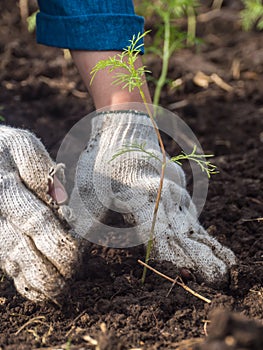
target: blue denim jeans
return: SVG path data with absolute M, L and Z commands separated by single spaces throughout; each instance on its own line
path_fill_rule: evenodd
M 121 51 L 129 45 L 129 41 L 133 36 L 143 32 L 144 21 L 143 17 L 138 16 L 135 14 L 132 0 L 38 0 L 39 7 L 40 11 L 37 16 L 37 41 L 42 44 L 75 50 L 93 50 L 97 51 L 106 50 L 116 50 Z

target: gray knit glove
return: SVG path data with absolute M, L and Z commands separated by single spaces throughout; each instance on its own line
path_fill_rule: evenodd
M 145 150 L 154 153 L 160 160 L 162 157 L 156 135 L 149 118 L 141 113 L 131 112 L 110 112 L 97 115 L 92 121 L 92 131 L 91 138 L 78 163 L 74 188 L 71 196 L 70 205 L 76 215 L 74 224 L 76 232 L 85 237 L 94 241 L 94 235 L 100 236 L 103 225 L 98 226 L 97 222 L 103 222 L 109 209 L 122 213 L 125 222 L 135 226 L 140 237 L 139 241 L 147 243 L 149 236 L 157 190 L 159 185 L 161 163 L 153 158 L 147 158 L 144 153 L 138 151 L 126 152 L 109 163 L 109 161 L 124 145 L 139 144 L 145 143 Z M 185 176 L 180 166 L 170 163 L 167 168 L 167 174 L 164 182 L 161 200 L 155 229 L 154 246 L 154 258 L 171 261 L 179 268 L 188 268 L 197 276 L 208 283 L 213 284 L 227 280 L 227 272 L 229 267 L 235 263 L 235 257 L 232 251 L 224 247 L 214 238 L 210 236 L 198 222 L 195 207 L 185 187 Z
M 0 126 L 0 251 L 0 266 L 7 274 L 13 278 L 16 288 L 23 296 L 35 301 L 46 299 L 51 299 L 55 301 L 65 284 L 65 279 L 71 277 L 75 265 L 78 260 L 78 247 L 76 243 L 67 232 L 60 221 L 54 213 L 54 204 L 48 194 L 48 182 L 59 168 L 50 158 L 41 142 L 30 132 L 5 126 Z

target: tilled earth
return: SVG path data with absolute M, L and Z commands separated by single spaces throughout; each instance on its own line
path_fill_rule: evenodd
M 263 171 L 263 35 L 255 30 L 247 33 L 241 31 L 238 15 L 239 3 L 235 1 L 210 17 L 204 15 L 209 9 L 201 9 L 198 19 L 197 34 L 203 41 L 197 49 L 183 49 L 172 57 L 168 77 L 179 82 L 177 89 L 168 87 L 162 94 L 161 105 L 177 113 L 193 130 L 206 152 L 215 154 L 213 161 L 221 172 L 211 179 L 207 201 L 200 219 L 203 225 L 223 244 L 231 248 L 238 258 L 238 267 L 231 272 L 231 281 L 228 287 L 216 289 L 191 281 L 187 282 L 191 288 L 212 300 L 211 304 L 204 303 L 178 286 L 174 286 L 170 292 L 171 283 L 149 271 L 145 286 L 140 283 L 142 268 L 136 260 L 144 257 L 143 247 L 123 250 L 115 250 L 90 244 L 84 274 L 73 282 L 62 309 L 48 303 L 35 304 L 22 298 L 16 291 L 11 280 L 5 274 L 0 274 L 0 348 L 22 350 L 39 348 L 62 349 L 96 349 L 91 339 L 98 341 L 99 349 L 223 349 L 263 349 L 262 328 L 263 293 L 262 283 L 263 273 L 263 239 L 262 235 Z M 64 59 L 62 50 L 36 45 L 34 35 L 27 33 L 21 23 L 17 3 L 13 0 L 4 4 L 0 3 L 1 18 L 0 23 L 0 113 L 6 124 L 28 128 L 40 137 L 54 157 L 63 137 L 79 119 L 94 109 L 91 101 L 72 62 Z M 208 75 L 216 73 L 228 86 L 210 81 L 208 88 L 202 87 L 196 75 L 199 70 Z M 152 262 L 153 267 L 174 278 L 177 272 L 171 264 Z M 155 76 L 160 70 L 160 61 L 149 55 L 147 63 Z M 172 152 L 172 145 L 167 144 L 168 151 Z

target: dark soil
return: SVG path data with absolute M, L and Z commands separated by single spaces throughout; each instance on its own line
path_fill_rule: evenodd
M 16 350 L 42 348 L 61 349 L 95 349 L 86 336 L 91 337 L 99 342 L 99 349 L 223 349 L 263 349 L 262 331 L 263 289 L 263 231 L 262 222 L 255 219 L 263 217 L 263 185 L 263 35 L 255 30 L 247 33 L 241 31 L 238 15 L 239 2 L 228 2 L 211 20 L 199 16 L 197 34 L 204 42 L 196 49 L 185 49 L 175 54 L 171 61 L 169 76 L 172 80 L 181 79 L 181 85 L 176 89 L 167 88 L 162 94 L 161 105 L 178 113 L 194 131 L 206 152 L 215 154 L 213 161 L 219 168 L 220 173 L 212 178 L 205 207 L 201 216 L 201 222 L 221 243 L 231 248 L 239 259 L 238 267 L 233 271 L 230 284 L 224 289 L 215 289 L 191 281 L 187 284 L 196 291 L 213 300 L 211 304 L 207 304 L 184 291 L 181 287 L 175 286 L 167 297 L 171 284 L 152 273 L 148 274 L 146 284 L 142 287 L 140 280 L 142 269 L 136 260 L 145 256 L 142 247 L 124 250 L 116 250 L 90 245 L 85 274 L 73 283 L 65 304 L 62 308 L 46 303 L 36 304 L 22 298 L 16 291 L 11 280 L 6 276 L 0 277 L 0 349 Z M 1 17 L 0 22 L 0 108 L 6 124 L 27 128 L 35 132 L 43 141 L 54 158 L 62 138 L 78 120 L 94 109 L 91 101 L 72 62 L 65 61 L 62 50 L 36 45 L 34 35 L 27 33 L 20 20 L 16 1 L 0 2 Z M 194 84 L 193 78 L 198 71 L 208 74 L 216 73 L 233 88 L 228 92 L 212 82 L 207 89 Z M 177 276 L 172 264 L 153 262 L 157 269 L 171 276 Z M 149 56 L 148 65 L 156 76 L 160 70 L 160 60 Z M 225 310 L 223 314 L 217 314 L 210 325 L 211 313 L 218 308 Z M 233 317 L 232 310 L 240 315 Z M 209 336 L 202 346 L 207 332 Z M 200 13 L 210 10 L 203 8 Z

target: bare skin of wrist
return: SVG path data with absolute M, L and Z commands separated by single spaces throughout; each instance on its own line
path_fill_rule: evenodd
M 90 51 L 72 50 L 71 55 L 88 90 L 93 99 L 96 109 L 99 109 L 107 107 L 107 110 L 112 109 L 117 109 L 113 106 L 119 104 L 133 102 L 143 102 L 138 89 L 134 89 L 131 93 L 126 89 L 122 89 L 122 86 L 113 85 L 114 77 L 117 72 L 121 72 L 121 69 L 111 72 L 107 69 L 98 72 L 95 77 L 91 85 L 90 86 L 91 77 L 90 73 L 92 69 L 98 61 L 107 59 L 121 52 L 115 51 Z M 151 104 L 152 102 L 146 81 L 142 88 L 146 98 L 147 103 Z M 142 66 L 142 61 L 140 55 L 136 61 L 137 67 Z

